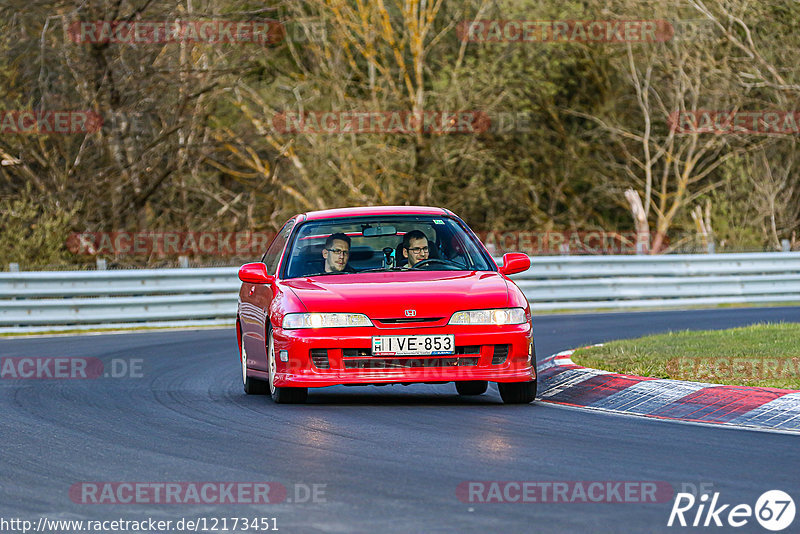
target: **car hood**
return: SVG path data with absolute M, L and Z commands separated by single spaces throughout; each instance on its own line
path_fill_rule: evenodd
M 387 272 L 320 276 L 287 280 L 282 283 L 291 289 L 310 312 L 339 312 L 364 313 L 373 319 L 404 318 L 406 310 L 414 309 L 417 317 L 445 317 L 458 310 L 506 307 L 509 301 L 507 283 L 499 273 L 482 271 L 459 272 L 445 271 L 397 271 Z

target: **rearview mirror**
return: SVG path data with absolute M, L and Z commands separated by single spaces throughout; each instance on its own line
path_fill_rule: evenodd
M 397 231 L 395 227 L 390 225 L 384 226 L 379 225 L 377 226 L 371 226 L 363 229 L 362 234 L 365 237 L 370 237 L 387 236 L 396 235 Z
M 238 274 L 240 280 L 245 283 L 262 284 L 267 284 L 271 283 L 275 280 L 274 276 L 267 274 L 265 264 L 260 262 L 246 264 L 240 267 Z
M 499 269 L 502 274 L 509 275 L 523 272 L 529 269 L 531 264 L 530 259 L 526 254 L 520 253 L 508 253 L 503 255 L 503 264 Z

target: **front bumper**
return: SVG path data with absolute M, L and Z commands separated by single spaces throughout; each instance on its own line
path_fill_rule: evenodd
M 529 322 L 521 325 L 487 326 L 453 326 L 393 328 L 389 329 L 370 327 L 288 330 L 274 328 L 276 363 L 275 386 L 280 387 L 320 387 L 344 384 L 375 384 L 435 382 L 482 380 L 501 382 L 521 382 L 535 379 L 535 362 L 532 363 L 533 345 L 532 329 Z M 385 335 L 422 335 L 454 334 L 457 354 L 429 356 L 371 356 L 372 336 Z M 288 360 L 281 361 L 281 350 Z

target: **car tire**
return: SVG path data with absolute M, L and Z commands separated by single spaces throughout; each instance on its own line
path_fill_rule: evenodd
M 269 379 L 268 386 L 271 397 L 275 403 L 282 404 L 302 404 L 306 402 L 308 394 L 308 388 L 286 387 L 277 387 L 273 386 L 275 371 L 276 373 L 276 366 L 274 344 L 274 340 L 271 328 L 268 335 L 268 357 Z
M 461 381 L 455 382 L 456 388 L 459 395 L 469 396 L 480 395 L 486 392 L 488 387 L 488 381 L 479 381 Z
M 498 389 L 503 402 L 507 404 L 527 404 L 534 401 L 537 393 L 537 381 L 533 380 L 526 382 L 498 383 Z
M 242 379 L 244 392 L 248 395 L 264 395 L 269 393 L 269 386 L 267 382 L 247 375 L 247 356 L 241 336 L 239 336 L 240 360 L 242 375 Z

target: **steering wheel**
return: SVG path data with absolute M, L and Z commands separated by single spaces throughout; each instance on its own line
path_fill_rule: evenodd
M 415 269 L 419 267 L 423 267 L 427 265 L 436 264 L 441 264 L 445 265 L 454 266 L 458 268 L 463 268 L 460 264 L 447 260 L 436 258 L 428 258 L 430 259 L 423 260 L 419 262 L 412 266 L 412 269 Z

